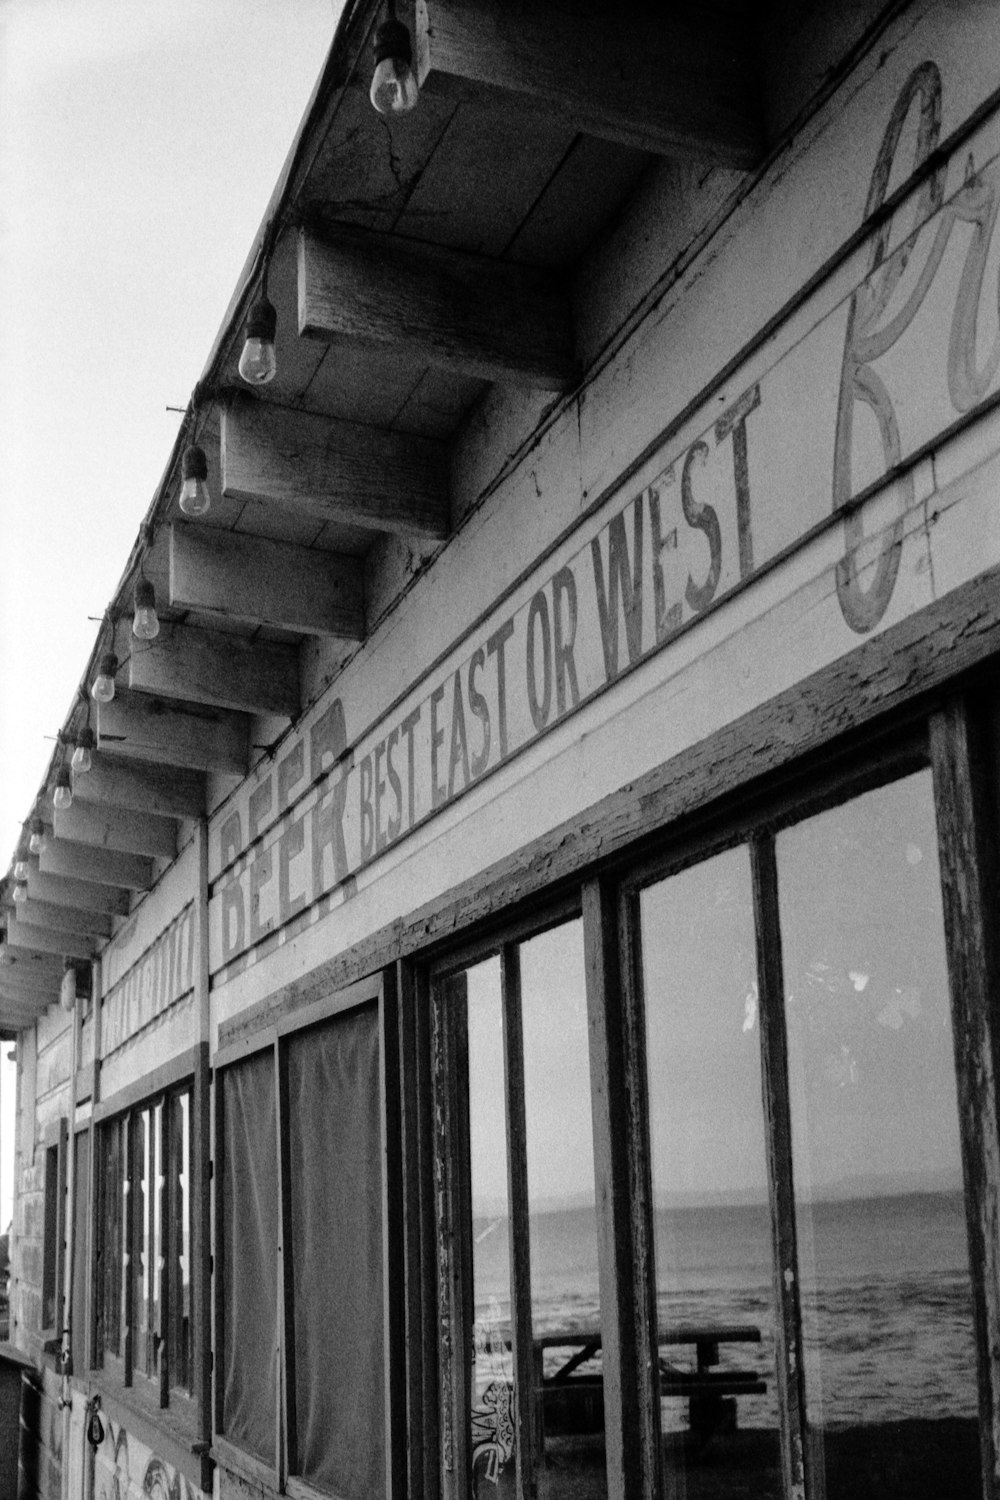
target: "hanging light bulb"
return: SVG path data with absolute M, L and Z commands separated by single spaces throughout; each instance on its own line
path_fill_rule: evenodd
M 46 843 L 44 832 L 44 824 L 41 818 L 33 815 L 29 823 L 29 852 L 34 855 L 40 855 L 44 850 Z
M 71 806 L 73 797 L 72 784 L 69 770 L 66 766 L 62 766 L 57 773 L 53 798 L 54 807 L 61 810 L 67 809 Z
M 84 774 L 90 771 L 92 767 L 92 754 L 96 746 L 95 736 L 88 724 L 78 733 L 71 759 L 71 769 L 78 774 Z
M 100 657 L 97 675 L 92 685 L 91 692 L 93 699 L 100 703 L 106 703 L 113 700 L 115 693 L 115 675 L 119 666 L 117 656 L 112 652 L 106 652 Z
M 27 883 L 20 881 L 14 884 L 13 893 L 13 899 L 16 904 L 20 906 L 27 899 L 28 893 Z
M 393 0 L 388 0 L 385 20 L 376 30 L 374 41 L 375 66 L 370 91 L 370 99 L 374 108 L 381 114 L 403 113 L 413 109 L 418 101 L 418 87 L 412 66 L 412 49 L 410 36 L 406 26 L 396 18 Z
M 201 516 L 207 513 L 211 506 L 211 496 L 207 482 L 208 472 L 207 459 L 204 451 L 199 445 L 192 445 L 185 448 L 182 458 L 182 485 L 179 503 L 181 511 L 188 516 Z
M 15 861 L 13 872 L 15 881 L 22 882 L 26 882 L 29 874 L 29 865 L 22 856 Z
M 152 640 L 158 635 L 160 627 L 155 604 L 155 593 L 152 583 L 144 576 L 140 576 L 135 585 L 133 593 L 134 612 L 132 632 L 137 639 Z
M 275 376 L 277 367 L 274 343 L 276 334 L 277 312 L 273 305 L 263 293 L 251 307 L 245 327 L 245 344 L 239 360 L 238 371 L 242 379 L 253 386 L 270 382 Z

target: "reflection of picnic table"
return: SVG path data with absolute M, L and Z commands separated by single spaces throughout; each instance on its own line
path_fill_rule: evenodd
M 766 1383 L 755 1369 L 719 1367 L 719 1345 L 731 1343 L 761 1343 L 760 1329 L 754 1325 L 676 1326 L 662 1328 L 658 1333 L 661 1396 L 688 1397 L 690 1429 L 701 1438 L 736 1425 L 736 1397 L 766 1393 Z M 545 1429 L 550 1432 L 591 1432 L 603 1429 L 603 1380 L 601 1374 L 581 1372 L 581 1368 L 594 1358 L 601 1347 L 601 1334 L 590 1331 L 559 1331 L 535 1339 L 536 1382 L 542 1393 L 541 1405 Z M 694 1369 L 679 1367 L 664 1357 L 664 1350 L 683 1345 L 694 1345 L 696 1360 Z M 573 1351 L 552 1371 L 545 1373 L 544 1351 L 553 1349 Z

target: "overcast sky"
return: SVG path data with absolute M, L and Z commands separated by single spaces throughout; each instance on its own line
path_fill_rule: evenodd
M 0 0 L 0 874 L 5 870 L 53 749 L 51 742 L 74 696 L 103 614 L 166 463 L 180 418 L 164 408 L 185 406 L 200 375 L 333 36 L 337 0 Z M 5 1176 L 0 1194 L 0 1225 L 9 1218 L 10 1182 Z

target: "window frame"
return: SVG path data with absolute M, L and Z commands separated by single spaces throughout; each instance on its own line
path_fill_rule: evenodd
M 65 1274 L 68 1167 L 68 1119 L 61 1116 L 46 1127 L 42 1138 L 43 1154 L 43 1219 L 40 1335 L 44 1352 L 59 1354 L 65 1321 Z M 53 1316 L 50 1321 L 45 1316 L 50 1300 Z
M 120 1405 L 127 1426 L 134 1414 L 177 1439 L 186 1455 L 194 1453 L 204 1430 L 199 1416 L 205 1388 L 205 1366 L 209 1358 L 208 1331 L 202 1316 L 204 1187 L 208 1179 L 203 1163 L 200 1081 L 204 1071 L 204 1048 L 195 1046 L 94 1107 L 91 1119 L 92 1145 L 89 1293 L 86 1346 L 88 1380 L 112 1411 Z M 103 1207 L 108 1187 L 108 1153 L 103 1147 L 104 1131 L 121 1126 L 125 1167 L 130 1185 L 136 1170 L 133 1122 L 143 1110 L 163 1102 L 166 1121 L 168 1103 L 185 1093 L 189 1097 L 188 1225 L 190 1260 L 191 1385 L 186 1389 L 171 1382 L 169 1329 L 161 1338 L 155 1377 L 136 1370 L 134 1345 L 133 1270 L 119 1261 L 118 1295 L 122 1302 L 120 1354 L 106 1348 L 103 1335 L 106 1291 L 105 1263 L 107 1220 Z M 124 1196 L 121 1251 L 132 1254 L 134 1194 L 130 1189 Z M 157 1271 L 161 1320 L 170 1320 L 169 1299 L 163 1293 L 170 1274 L 169 1257 L 165 1256 Z M 161 1217 L 161 1236 L 168 1232 L 168 1221 Z M 165 1179 L 162 1189 L 164 1208 L 169 1190 Z
M 750 855 L 766 1097 L 776 1114 L 766 1137 L 777 1265 L 795 1256 L 790 1120 L 774 840 L 779 830 L 922 769 L 931 773 L 938 842 L 948 984 L 956 1043 L 956 1073 L 972 1277 L 984 1474 L 996 1467 L 995 1435 L 1000 1425 L 1000 1247 L 990 1240 L 989 1226 L 1000 1220 L 1000 1106 L 989 1081 L 1000 1077 L 1000 920 L 990 920 L 990 894 L 1000 887 L 1000 701 L 998 673 L 988 669 L 954 681 L 933 700 L 923 699 L 828 741 L 735 791 L 730 783 L 691 814 L 647 828 L 599 864 L 581 861 L 574 888 L 567 879 L 553 889 L 553 905 L 541 916 L 522 917 L 523 906 L 490 915 L 470 939 L 403 962 L 403 1019 L 416 1067 L 403 1107 L 419 1160 L 411 1200 L 423 1208 L 419 1231 L 423 1268 L 419 1294 L 408 1305 L 408 1329 L 425 1330 L 440 1304 L 433 1208 L 441 1164 L 454 1148 L 435 1127 L 433 991 L 448 975 L 582 910 L 591 1041 L 591 1084 L 599 1213 L 608 1500 L 662 1496 L 648 1121 L 637 906 L 641 888 L 743 843 Z M 421 1337 L 433 1347 L 408 1374 L 411 1410 L 421 1414 L 426 1440 L 415 1460 L 413 1494 L 432 1500 L 465 1494 L 439 1450 L 462 1434 L 445 1359 L 448 1341 L 439 1325 Z M 776 1301 L 783 1494 L 817 1496 L 817 1478 L 807 1470 L 801 1489 L 794 1458 L 805 1423 L 800 1351 L 801 1315 L 795 1294 Z
M 457 948 L 423 967 L 414 1000 L 422 998 L 427 1030 L 421 1057 L 432 1133 L 425 1136 L 425 1152 L 440 1192 L 431 1227 L 432 1239 L 454 1247 L 453 1258 L 435 1257 L 432 1293 L 438 1334 L 446 1321 L 450 1335 L 436 1348 L 435 1389 L 429 1394 L 437 1415 L 432 1456 L 444 1465 L 425 1479 L 423 1494 L 461 1500 L 468 1494 L 471 1470 L 469 1353 L 472 1347 L 471 1281 L 469 1277 L 471 1213 L 464 1011 L 449 991 L 469 968 L 494 957 L 499 959 L 503 1037 L 505 1147 L 508 1170 L 511 1300 L 511 1356 L 514 1370 L 515 1466 L 517 1494 L 534 1494 L 539 1463 L 539 1415 L 535 1376 L 532 1322 L 520 946 L 569 922 L 580 920 L 586 965 L 586 918 L 579 890 L 573 890 L 549 904 L 543 912 L 516 919 L 498 931 Z M 596 1112 L 593 1086 L 594 1058 L 591 1042 L 588 1081 L 592 1112 Z M 602 1178 L 595 1148 L 595 1193 L 600 1199 Z M 590 984 L 586 983 L 588 1020 L 592 1020 Z
M 294 1424 L 290 1408 L 292 1341 L 286 1330 L 294 1325 L 293 1256 L 284 1248 L 291 1243 L 287 1081 L 284 1063 L 286 1039 L 347 1012 L 375 1002 L 378 1016 L 381 1137 L 385 1458 L 385 1500 L 404 1500 L 407 1457 L 404 1321 L 405 1246 L 402 1213 L 403 1179 L 400 1110 L 399 1028 L 395 969 L 387 969 L 339 989 L 322 1000 L 293 1010 L 279 1019 L 219 1048 L 213 1058 L 213 1121 L 215 1146 L 213 1344 L 216 1353 L 212 1416 L 211 1457 L 218 1465 L 271 1491 L 314 1500 L 326 1500 L 326 1493 L 295 1473 Z M 277 1307 L 276 1312 L 277 1355 L 275 1461 L 272 1467 L 231 1441 L 222 1430 L 224 1301 L 221 1211 L 223 1075 L 226 1069 L 264 1051 L 271 1054 L 275 1071 L 276 1158 L 278 1189 Z

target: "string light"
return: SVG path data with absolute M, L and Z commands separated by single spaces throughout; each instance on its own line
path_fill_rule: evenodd
M 34 855 L 40 855 L 44 850 L 46 845 L 43 820 L 36 815 L 29 820 L 29 852 Z
M 16 882 L 13 889 L 13 900 L 19 907 L 27 898 L 28 894 L 28 890 L 26 882 Z
M 119 664 L 118 659 L 114 652 L 104 652 L 99 659 L 98 672 L 92 685 L 91 692 L 93 699 L 99 703 L 107 703 L 112 701 L 115 695 L 115 677 Z
M 29 866 L 26 859 L 19 857 L 14 864 L 13 872 L 15 881 L 22 882 L 26 882 L 29 874 Z
M 53 797 L 53 803 L 56 809 L 63 810 L 67 809 L 72 805 L 73 796 L 72 783 L 69 770 L 66 766 L 62 766 L 57 772 Z
M 243 380 L 252 385 L 263 385 L 274 379 L 277 369 L 275 346 L 277 319 L 276 309 L 266 295 L 266 290 L 262 290 L 261 296 L 252 304 L 245 326 L 245 341 L 238 365 L 238 372 Z
M 182 485 L 179 503 L 180 509 L 185 515 L 196 517 L 206 514 L 211 506 L 211 496 L 207 482 L 208 474 L 207 458 L 203 449 L 197 445 L 191 445 L 184 449 L 181 468 Z
M 153 639 L 158 635 L 160 626 L 156 610 L 155 593 L 153 583 L 141 574 L 134 587 L 133 596 L 134 613 L 132 627 L 132 633 L 136 638 L 148 641 Z
M 379 114 L 397 114 L 412 110 L 418 102 L 418 87 L 412 66 L 412 47 L 408 28 L 396 17 L 394 0 L 387 0 L 386 18 L 376 30 L 374 41 L 375 66 L 370 91 L 370 101 Z
M 71 769 L 78 774 L 85 774 L 92 769 L 92 755 L 96 745 L 96 741 L 93 731 L 88 724 L 77 735 L 71 759 Z

